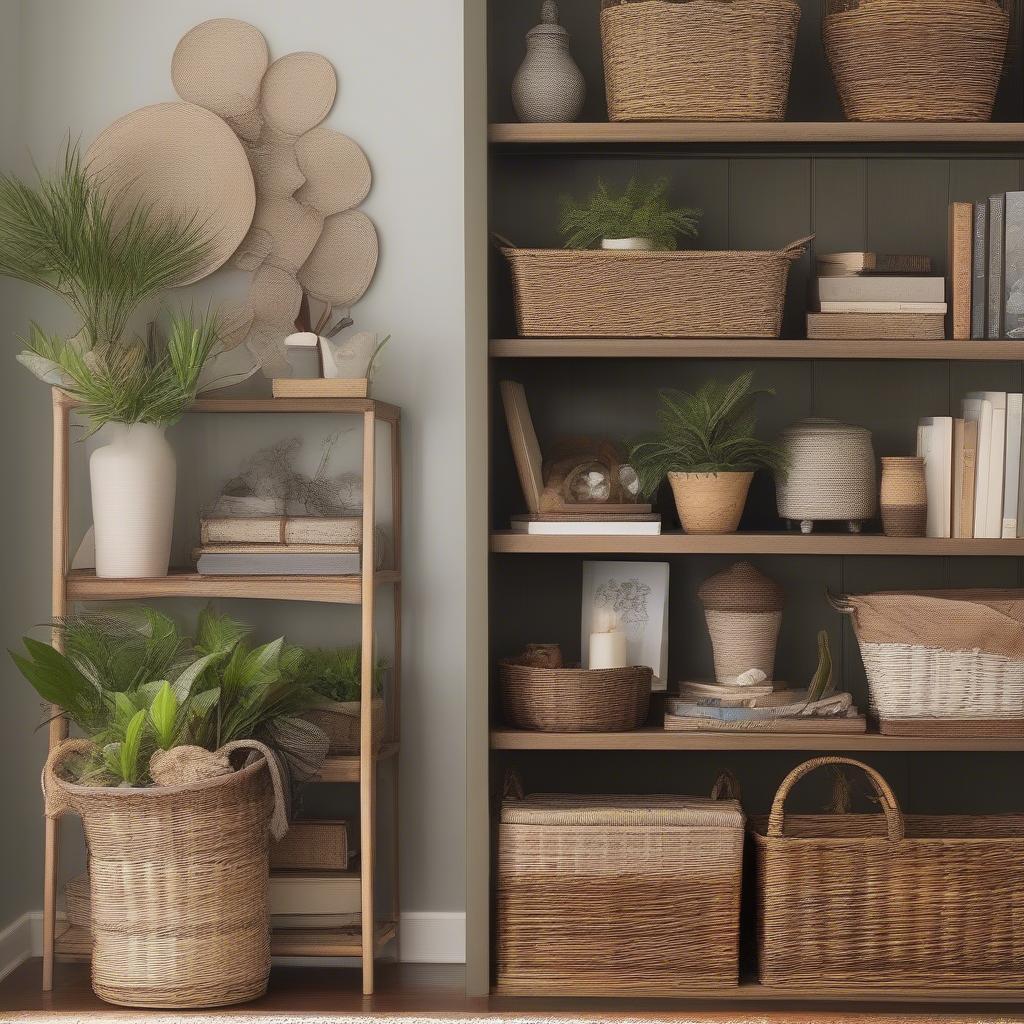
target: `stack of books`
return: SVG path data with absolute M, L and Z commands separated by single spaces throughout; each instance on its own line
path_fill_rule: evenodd
M 1024 399 L 1021 393 L 973 392 L 963 397 L 961 417 L 938 416 L 922 419 L 918 426 L 917 455 L 924 457 L 928 504 L 927 536 L 934 537 L 1006 539 L 1024 537 L 1024 491 L 1021 487 L 1022 465 L 1022 414 Z
M 204 575 L 353 575 L 361 571 L 362 518 L 356 517 L 271 516 L 252 518 L 210 516 L 201 520 L 201 546 L 194 551 L 198 573 Z
M 322 929 L 350 927 L 359 924 L 361 919 L 360 882 L 358 873 L 303 871 L 275 872 L 269 882 L 269 906 L 273 928 L 280 930 L 307 928 Z
M 951 336 L 955 339 L 1024 339 L 1024 192 L 1006 192 L 975 203 L 958 202 L 951 205 L 949 215 L 948 272 L 951 288 Z
M 886 255 L 868 252 L 829 253 L 819 256 L 812 303 L 817 312 L 808 313 L 808 338 L 817 340 L 890 339 L 938 340 L 945 338 L 946 284 L 944 278 L 931 275 L 932 263 L 929 257 L 913 255 Z

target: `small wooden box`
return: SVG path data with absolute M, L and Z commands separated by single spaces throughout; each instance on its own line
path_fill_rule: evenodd
M 270 854 L 270 866 L 272 870 L 348 870 L 349 864 L 348 823 L 342 820 L 302 820 L 293 822 L 288 832 L 281 840 L 271 843 Z
M 369 393 L 369 380 L 365 378 L 273 378 L 272 383 L 272 393 L 274 398 L 367 398 Z

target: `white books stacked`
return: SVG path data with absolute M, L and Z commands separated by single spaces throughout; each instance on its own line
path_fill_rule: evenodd
M 564 516 L 520 515 L 511 517 L 511 532 L 533 535 L 578 535 L 631 536 L 656 536 L 661 534 L 661 516 L 657 514 L 639 514 L 634 516 L 608 517 L 590 519 Z
M 361 910 L 359 873 L 354 872 L 285 871 L 272 873 L 269 884 L 269 907 L 274 928 L 334 928 L 359 924 Z
M 918 426 L 917 455 L 924 459 L 928 504 L 927 529 L 927 537 L 948 538 L 952 536 L 953 462 L 953 417 L 930 417 L 921 420 Z
M 816 287 L 816 298 L 818 307 L 822 313 L 877 313 L 881 314 L 920 313 L 945 315 L 947 308 L 945 297 L 945 281 L 943 277 L 917 275 L 835 276 L 818 275 Z

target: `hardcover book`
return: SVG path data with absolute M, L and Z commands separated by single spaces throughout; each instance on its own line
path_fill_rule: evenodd
M 962 401 L 963 417 L 967 423 L 975 423 L 977 431 L 977 444 L 975 460 L 975 493 L 973 523 L 973 538 L 986 538 L 986 523 L 989 493 L 989 466 L 992 443 L 992 403 L 982 398 L 973 398 L 969 396 Z
M 953 418 L 944 416 L 921 419 L 918 428 L 917 455 L 924 459 L 927 496 L 927 537 L 948 538 L 951 534 Z
M 873 252 L 844 252 L 821 254 L 817 256 L 818 273 L 822 276 L 839 276 L 849 274 L 927 274 L 932 272 L 933 267 L 931 257 L 923 255 L 907 255 L 881 254 Z
M 981 340 L 986 337 L 988 253 L 988 202 L 975 202 L 974 207 L 974 236 L 972 256 L 973 273 L 971 302 L 972 306 L 971 339 Z
M 914 313 L 946 315 L 948 307 L 945 302 L 880 301 L 879 301 L 820 301 L 820 312 L 825 313 L 907 314 Z
M 951 305 L 950 326 L 950 337 L 957 340 L 968 340 L 971 335 L 971 302 L 973 223 L 974 209 L 972 203 L 959 202 L 950 204 L 947 255 L 947 276 L 949 301 Z
M 909 302 L 941 303 L 946 301 L 946 283 L 944 278 L 935 276 L 855 276 L 851 277 L 818 277 L 816 286 L 818 299 L 822 302 Z
M 258 518 L 208 517 L 201 519 L 201 541 L 202 545 L 215 544 L 255 543 L 278 544 L 332 544 L 349 545 L 360 544 L 362 540 L 362 519 L 356 516 L 340 517 L 322 517 L 306 516 L 284 517 L 275 516 Z
M 1024 396 L 1020 393 L 1008 393 L 1006 401 L 1006 433 L 1005 442 L 1002 529 L 1001 537 L 1007 539 L 1016 538 L 1018 530 L 1018 509 L 1020 477 L 1022 417 L 1024 419 Z
M 315 576 L 353 575 L 360 572 L 360 554 L 287 554 L 275 553 L 255 554 L 201 553 L 197 561 L 197 572 L 201 575 L 282 575 Z
M 1005 299 L 1003 333 L 1004 337 L 1014 339 L 1024 339 L 1024 192 L 1007 192 L 1005 200 L 1004 293 Z
M 988 291 L 986 329 L 988 339 L 995 340 L 1003 337 L 1003 313 L 1004 301 L 1003 292 L 1004 270 L 1005 195 L 995 195 L 989 198 L 988 251 Z

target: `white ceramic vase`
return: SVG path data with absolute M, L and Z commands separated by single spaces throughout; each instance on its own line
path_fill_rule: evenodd
M 611 250 L 632 250 L 651 251 L 656 249 L 655 239 L 639 237 L 631 237 L 629 238 L 603 238 L 601 242 L 602 249 Z
M 169 564 L 176 486 L 176 462 L 173 450 L 165 437 L 165 428 L 145 423 L 130 424 L 110 423 L 102 429 L 109 442 L 93 452 L 90 458 L 90 476 L 96 551 L 96 575 L 102 578 L 134 578 L 167 576 Z

